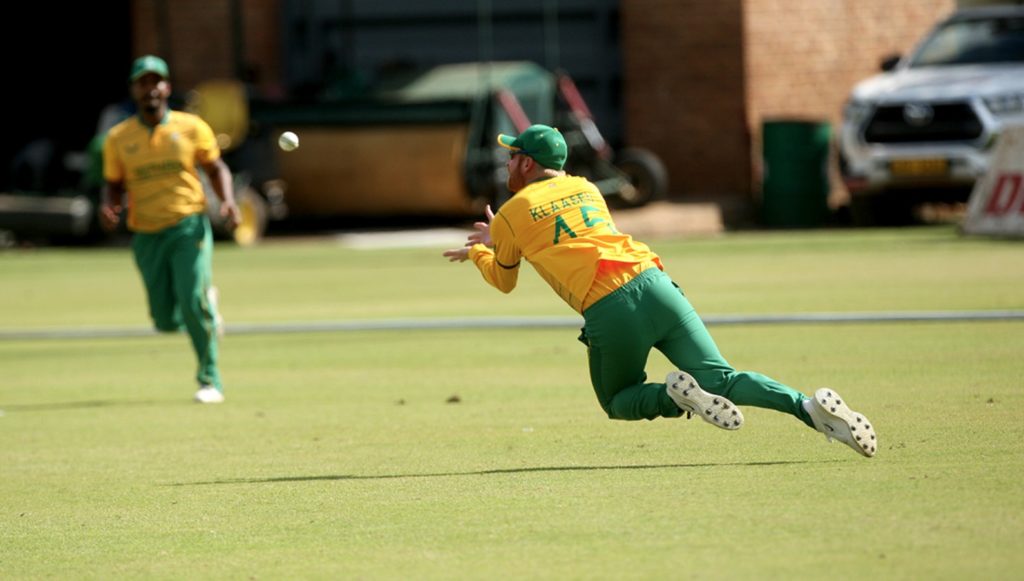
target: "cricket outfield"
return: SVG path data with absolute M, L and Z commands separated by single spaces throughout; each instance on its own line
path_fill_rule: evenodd
M 877 457 L 867 460 L 779 413 L 747 408 L 745 428 L 731 434 L 694 421 L 612 422 L 604 417 L 589 386 L 584 353 L 571 326 L 349 330 L 228 335 L 221 349 L 228 401 L 217 407 L 190 403 L 192 356 L 183 336 L 0 339 L 0 499 L 0 576 L 7 578 L 563 578 L 1014 579 L 1024 567 L 1024 421 L 1024 320 L 1010 320 L 751 323 L 711 326 L 721 350 L 736 368 L 759 370 L 806 392 L 825 384 L 836 389 L 875 423 L 881 443 Z M 756 314 L 1019 311 L 1024 308 L 1024 244 L 959 237 L 948 227 L 901 230 L 752 233 L 651 243 L 700 312 L 709 318 Z M 214 267 L 228 325 L 411 319 L 564 317 L 572 314 L 527 268 L 516 291 L 505 297 L 485 285 L 470 265 L 447 264 L 436 249 L 353 250 L 322 242 L 278 242 L 250 249 L 218 246 Z M 37 249 L 0 252 L 0 331 L 146 326 L 144 296 L 126 249 Z M 652 379 L 671 370 L 657 354 L 648 365 Z

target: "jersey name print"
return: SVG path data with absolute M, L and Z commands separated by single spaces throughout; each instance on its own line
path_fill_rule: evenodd
M 211 128 L 198 116 L 178 111 L 169 111 L 162 122 L 150 128 L 136 116 L 125 120 L 111 129 L 104 144 L 104 175 L 108 181 L 123 182 L 129 198 L 128 226 L 132 231 L 153 233 L 176 224 L 185 217 L 205 211 L 206 195 L 196 166 L 214 161 L 221 155 Z
M 501 268 L 500 265 L 517 265 L 521 257 L 525 257 L 540 275 L 571 307 L 580 312 L 587 306 L 585 302 L 601 263 L 610 262 L 629 264 L 657 262 L 657 256 L 645 245 L 617 231 L 603 197 L 594 185 L 583 178 L 565 175 L 536 182 L 522 189 L 499 209 L 491 225 L 492 250 L 478 244 L 471 249 L 470 256 L 477 264 L 486 280 L 501 291 L 509 292 L 516 284 L 519 269 Z M 580 260 L 584 254 L 588 259 Z

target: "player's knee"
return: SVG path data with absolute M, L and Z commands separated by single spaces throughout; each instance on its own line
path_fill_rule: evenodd
M 155 329 L 159 332 L 164 333 L 172 333 L 180 331 L 182 327 L 182 322 L 173 313 L 169 314 L 162 314 L 153 313 L 152 318 Z
M 158 332 L 167 333 L 174 333 L 181 330 L 181 325 L 173 320 L 154 320 L 154 326 Z
M 634 409 L 634 403 L 629 401 L 625 398 L 618 399 L 614 398 L 606 402 L 600 402 L 603 409 L 610 420 L 625 421 L 630 421 L 638 418 L 638 410 Z
M 606 401 L 599 399 L 599 404 L 609 420 L 610 419 L 614 420 L 619 419 L 614 411 L 610 401 Z

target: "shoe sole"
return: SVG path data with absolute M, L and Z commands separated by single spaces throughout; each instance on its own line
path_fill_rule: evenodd
M 744 419 L 741 411 L 731 401 L 724 397 L 708 393 L 701 389 L 695 379 L 685 372 L 672 372 L 667 379 L 667 389 L 670 396 L 680 409 L 698 415 L 705 421 L 717 427 L 728 430 L 737 430 L 742 426 Z
M 827 431 L 825 434 L 829 441 L 836 439 L 848 445 L 865 457 L 873 457 L 877 450 L 877 437 L 874 429 L 863 415 L 852 410 L 843 402 L 839 395 L 827 388 L 821 388 L 815 392 L 815 400 L 818 405 L 818 409 L 832 421 L 823 426 L 828 430 L 834 430 L 831 434 Z
M 222 393 L 217 398 L 216 396 L 208 398 L 207 396 L 203 395 L 196 394 L 193 399 L 195 403 L 206 404 L 210 404 L 223 403 L 225 399 Z

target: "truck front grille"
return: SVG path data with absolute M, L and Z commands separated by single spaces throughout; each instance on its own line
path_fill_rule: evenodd
M 877 109 L 868 124 L 865 133 L 865 140 L 870 143 L 948 142 L 955 141 L 968 141 L 976 139 L 982 134 L 983 128 L 981 123 L 970 106 L 965 103 L 931 105 L 934 114 L 929 122 L 920 124 L 911 124 L 904 117 L 904 105 L 881 106 Z

